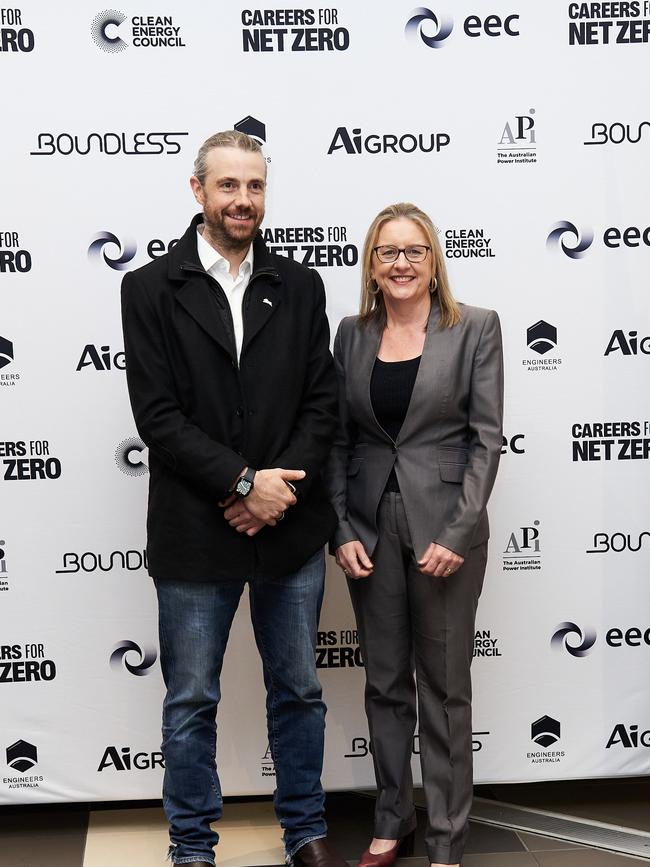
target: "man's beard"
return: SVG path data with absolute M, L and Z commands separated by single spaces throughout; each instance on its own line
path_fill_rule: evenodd
M 227 208 L 225 210 L 210 214 L 204 211 L 204 220 L 206 240 L 214 244 L 223 250 L 229 252 L 238 253 L 249 248 L 263 218 L 263 214 L 253 209 L 239 209 L 229 213 L 252 218 L 253 223 L 247 222 L 238 227 L 235 221 L 227 217 Z

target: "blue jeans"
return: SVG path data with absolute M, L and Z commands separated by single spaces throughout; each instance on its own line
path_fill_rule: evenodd
M 158 596 L 161 664 L 167 691 L 163 706 L 162 749 L 165 761 L 163 804 L 170 826 L 170 857 L 176 865 L 199 860 L 214 865 L 214 848 L 219 838 L 209 825 L 222 816 L 222 796 L 215 760 L 217 706 L 220 699 L 220 675 L 230 627 L 246 582 L 249 586 L 251 617 L 257 646 L 263 662 L 269 743 L 276 770 L 275 812 L 283 829 L 286 854 L 292 856 L 302 845 L 325 836 L 324 795 L 320 780 L 323 756 L 325 707 L 315 665 L 315 646 L 324 585 L 324 553 L 318 550 L 297 572 L 283 577 L 253 576 L 247 581 L 205 582 L 155 581 Z

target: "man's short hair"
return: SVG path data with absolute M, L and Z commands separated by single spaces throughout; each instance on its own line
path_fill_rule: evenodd
M 194 174 L 203 186 L 208 169 L 207 162 L 207 158 L 210 151 L 215 148 L 222 147 L 238 148 L 244 151 L 258 153 L 262 154 L 262 150 L 257 141 L 245 134 L 236 130 L 227 130 L 214 134 L 206 139 L 199 149 L 197 156 L 194 163 Z

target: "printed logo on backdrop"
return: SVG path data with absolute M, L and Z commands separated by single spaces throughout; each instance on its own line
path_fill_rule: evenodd
M 589 228 L 583 228 L 582 233 L 575 224 L 567 221 L 560 221 L 553 225 L 545 243 L 549 251 L 556 251 L 560 248 L 568 258 L 579 259 L 584 258 L 594 239 L 594 232 Z M 650 247 L 650 226 L 643 227 L 633 226 L 622 227 L 610 226 L 603 231 L 602 238 L 602 243 L 608 250 L 617 250 L 623 247 L 630 249 L 636 249 L 642 246 Z
M 22 645 L 18 644 L 8 645 L 0 645 L 0 683 L 48 682 L 56 678 L 56 666 L 54 660 L 46 658 L 44 643 L 30 643 Z
M 640 747 L 646 748 L 650 748 L 650 730 L 640 730 L 639 724 L 633 724 L 617 723 L 614 727 L 609 737 L 605 747 L 607 749 L 614 747 L 621 747 L 625 749 L 636 749 Z
M 492 239 L 486 236 L 485 228 L 458 228 L 445 230 L 445 258 L 494 258 L 495 254 L 491 246 Z
M 282 255 L 311 267 L 351 267 L 357 264 L 359 256 L 357 246 L 348 242 L 346 226 L 311 226 L 309 227 L 278 227 L 262 229 L 262 235 L 269 248 L 270 252 Z
M 596 532 L 594 535 L 591 548 L 586 549 L 586 553 L 597 553 L 601 554 L 608 553 L 614 553 L 616 554 L 625 552 L 636 553 L 643 549 L 650 550 L 650 531 L 644 531 L 632 534 L 616 531 L 612 533 Z
M 7 565 L 6 550 L 7 543 L 4 539 L 0 538 L 0 592 L 6 592 L 10 590 L 8 567 Z
M 405 27 L 405 37 L 412 42 L 423 44 L 428 48 L 439 49 L 446 45 L 455 28 L 454 19 L 445 12 L 434 11 L 427 7 L 418 7 L 412 10 Z M 456 29 L 457 33 L 473 39 L 484 37 L 519 37 L 519 15 L 514 13 L 503 16 L 490 14 L 481 17 L 472 13 L 463 19 Z
M 105 748 L 97 768 L 98 774 L 107 770 L 118 771 L 136 771 L 164 769 L 164 759 L 161 751 L 134 751 L 131 746 L 121 747 L 112 745 Z
M 591 628 L 587 628 L 583 631 L 578 625 L 572 622 L 564 622 L 558 626 L 551 639 L 551 646 L 558 650 L 565 650 L 574 657 L 582 658 L 590 652 L 597 640 L 597 632 Z M 621 627 L 608 627 L 605 633 L 604 642 L 608 648 L 617 649 L 625 647 L 632 648 L 642 648 L 645 644 L 644 650 L 650 647 L 650 627 L 641 626 Z
M 19 239 L 18 232 L 14 231 L 0 231 L 0 274 L 4 274 L 9 273 L 14 274 L 18 273 L 22 274 L 27 273 L 32 269 L 32 260 L 31 253 L 22 247 Z
M 122 132 L 93 132 L 81 134 L 66 132 L 38 132 L 37 137 L 37 145 L 35 150 L 29 151 L 30 155 L 47 156 L 60 155 L 64 156 L 75 155 L 83 156 L 101 154 L 108 156 L 124 155 L 133 156 L 175 155 L 181 152 L 182 137 L 190 134 L 186 132 L 140 132 L 130 133 Z
M 502 655 L 499 645 L 499 638 L 492 636 L 492 630 L 476 630 L 474 635 L 473 654 L 473 658 L 482 657 L 501 657 Z
M 344 754 L 344 758 L 365 758 L 372 755 L 372 742 L 368 737 L 358 736 L 352 738 L 348 752 Z M 472 732 L 472 751 L 477 752 L 481 751 L 485 744 L 487 737 L 491 734 L 489 730 Z M 411 754 L 415 756 L 420 756 L 419 735 L 417 734 L 413 737 Z
M 104 231 L 98 233 L 93 239 L 88 249 L 88 257 L 91 261 L 102 258 L 105 263 L 112 269 L 122 271 L 132 267 L 130 263 L 136 254 L 137 246 L 135 242 L 129 238 L 122 241 L 111 232 Z
M 125 669 L 133 675 L 138 676 L 148 676 L 157 659 L 157 652 L 155 648 L 143 645 L 143 647 L 130 640 L 125 640 L 120 642 L 115 646 L 110 655 L 110 667 L 117 671 Z
M 512 453 L 518 455 L 522 455 L 526 453 L 526 450 L 523 442 L 525 438 L 525 433 L 517 433 L 510 437 L 503 435 L 502 438 L 502 442 L 501 455 Z
M 24 26 L 22 9 L 17 8 L 0 8 L 0 52 L 32 52 L 35 44 L 34 31 Z
M 117 550 L 106 554 L 87 551 L 82 553 L 74 552 L 65 552 L 62 556 L 62 568 L 54 570 L 56 574 L 76 574 L 80 572 L 90 574 L 98 571 L 109 572 L 115 569 L 133 572 L 148 569 L 148 565 L 146 549 L 138 550 L 130 549 L 125 551 Z
M 124 236 L 123 241 L 111 231 L 100 231 L 93 238 L 88 249 L 88 259 L 92 262 L 103 263 L 113 270 L 121 271 L 136 267 L 133 262 L 139 245 L 132 238 Z M 173 239 L 167 242 L 155 237 L 144 244 L 149 261 L 162 257 L 177 243 L 178 239 Z
M 619 45 L 647 44 L 650 40 L 650 0 L 631 0 L 631 2 L 606 2 L 600 3 L 584 2 L 573 2 L 568 4 L 568 42 L 569 46 Z
M 506 572 L 539 571 L 541 567 L 541 544 L 540 537 L 539 520 L 534 520 L 531 526 L 520 527 L 510 533 L 502 555 L 503 559 L 502 571 Z
M 261 777 L 275 777 L 276 774 L 274 761 L 269 743 L 267 743 L 266 749 L 260 761 L 260 771 Z
M 58 480 L 62 473 L 62 464 L 60 459 L 51 454 L 50 442 L 46 440 L 39 440 L 21 441 L 0 441 L 0 453 L 2 472 L 1 478 L 6 481 Z
M 534 356 L 522 359 L 522 365 L 530 372 L 556 372 L 563 361 L 555 352 L 553 357 L 547 357 L 549 352 L 556 349 L 558 340 L 556 326 L 542 319 L 527 328 L 526 339 L 528 348 Z M 542 359 L 535 356 L 543 356 Z
M 363 661 L 358 644 L 358 633 L 356 629 L 343 629 L 339 630 L 317 631 L 316 667 L 320 669 L 329 669 L 363 667 Z
M 266 145 L 266 124 L 253 116 L 248 115 L 233 125 L 234 129 L 247 135 L 263 147 Z M 264 155 L 264 158 L 267 163 L 271 163 L 271 157 Z
M 176 24 L 172 16 L 138 15 L 130 17 L 121 10 L 110 9 L 99 12 L 94 18 L 91 25 L 92 39 L 97 47 L 108 53 L 119 53 L 131 46 L 137 48 L 178 48 L 185 47 L 182 36 L 181 27 Z
M 614 353 L 620 353 L 621 356 L 632 356 L 643 355 L 650 356 L 650 335 L 639 338 L 638 331 L 634 330 L 626 332 L 621 329 L 617 329 L 612 334 L 608 342 L 604 352 L 604 357 Z
M 129 437 L 121 442 L 118 446 L 115 452 L 115 461 L 118 468 L 122 473 L 134 477 L 143 476 L 149 474 L 148 463 L 148 449 L 142 440 L 138 437 Z
M 572 461 L 577 462 L 646 460 L 650 459 L 650 421 L 628 421 L 582 422 L 574 423 L 571 428 L 572 446 Z
M 537 164 L 537 146 L 535 124 L 535 108 L 530 108 L 528 114 L 516 115 L 507 121 L 501 132 L 500 138 L 497 144 L 496 162 L 501 165 L 524 164 Z
M 83 349 L 76 367 L 76 373 L 88 368 L 97 371 L 112 371 L 110 370 L 122 371 L 126 370 L 125 354 L 124 350 L 113 352 L 109 344 L 98 346 L 91 344 L 86 344 Z
M 6 760 L 7 766 L 20 773 L 20 777 L 3 777 L 3 785 L 9 789 L 39 788 L 39 783 L 43 782 L 44 777 L 38 774 L 26 776 L 26 773 L 36 766 L 38 762 L 37 746 L 21 739 L 6 748 Z
M 350 128 L 343 126 L 336 129 L 327 150 L 328 155 L 341 151 L 349 155 L 370 154 L 410 154 L 415 152 L 424 153 L 438 153 L 451 143 L 451 135 L 447 132 L 383 132 L 379 133 L 373 132 L 367 134 L 359 127 Z
M 589 653 L 595 642 L 597 636 L 595 630 L 588 627 L 584 631 L 576 624 L 572 622 L 562 622 L 556 629 L 551 638 L 551 646 L 556 649 L 565 649 L 572 657 L 580 658 L 585 656 Z
M 553 764 L 560 763 L 566 755 L 563 750 L 551 750 L 550 747 L 555 746 L 561 738 L 561 723 L 549 716 L 545 715 L 531 724 L 531 740 L 543 748 L 542 750 L 527 752 L 527 758 L 531 764 Z
M 12 341 L 4 337 L 0 336 L 0 370 L 1 370 L 14 362 L 14 345 Z M 20 379 L 20 373 L 16 372 L 2 372 L 0 375 L 0 387 L 15 387 Z
M 272 8 L 246 9 L 241 11 L 242 36 L 242 49 L 244 53 L 346 51 L 350 44 L 350 32 L 339 19 L 339 10 L 335 8 L 302 9 Z
M 590 133 L 591 139 L 583 142 L 584 145 L 606 145 L 635 144 L 642 143 L 646 144 L 650 142 L 650 121 L 642 121 L 633 124 L 618 122 L 599 122 L 592 124 Z

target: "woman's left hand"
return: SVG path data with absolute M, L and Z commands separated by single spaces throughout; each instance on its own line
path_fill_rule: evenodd
M 448 577 L 459 569 L 464 562 L 464 558 L 452 551 L 436 543 L 432 542 L 426 550 L 424 555 L 418 563 L 421 573 L 431 575 L 437 577 Z

